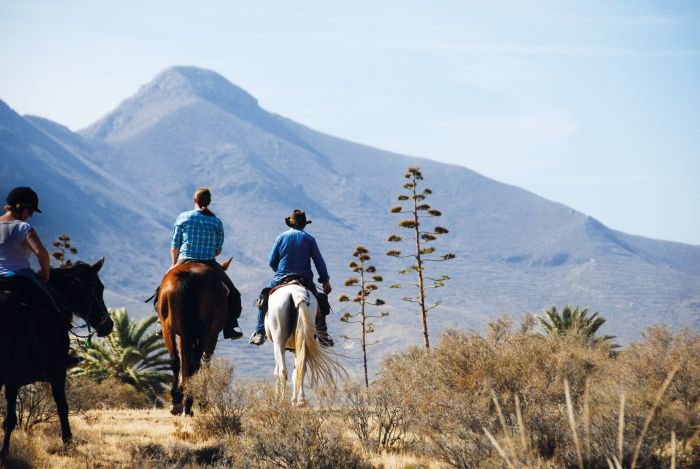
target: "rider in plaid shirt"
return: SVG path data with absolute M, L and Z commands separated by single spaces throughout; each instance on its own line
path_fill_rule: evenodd
M 208 208 L 211 201 L 211 194 L 208 188 L 199 187 L 196 192 L 193 201 L 195 206 L 194 210 L 181 213 L 176 219 L 173 230 L 173 237 L 171 247 L 172 265 L 194 261 L 206 264 L 213 268 L 218 274 L 221 281 L 225 284 L 229 291 L 228 299 L 229 313 L 229 321 L 223 331 L 224 337 L 234 340 L 243 337 L 237 322 L 241 312 L 241 295 L 221 266 L 215 259 L 221 252 L 224 239 L 223 223 Z
M 224 238 L 223 224 L 217 217 L 204 215 L 201 210 L 194 209 L 180 214 L 176 219 L 173 231 L 172 248 L 179 249 L 178 258 L 185 259 L 199 259 L 203 260 L 214 259 L 217 254 L 221 252 Z

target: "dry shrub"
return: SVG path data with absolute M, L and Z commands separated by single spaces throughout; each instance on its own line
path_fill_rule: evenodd
M 45 457 L 42 450 L 38 447 L 35 439 L 26 432 L 22 431 L 17 431 L 13 433 L 10 451 L 9 455 L 4 459 L 0 460 L 0 468 L 7 469 L 29 469 L 37 467 L 47 467 Z
M 407 408 L 404 404 L 404 396 L 396 393 L 397 389 L 392 387 L 385 387 L 374 384 L 368 389 L 361 383 L 349 382 L 345 384 L 344 393 L 346 402 L 344 414 L 345 422 L 357 437 L 363 448 L 367 451 L 388 450 L 398 450 L 405 444 L 411 423 Z
M 66 387 L 66 395 L 70 412 L 80 412 L 92 409 L 121 409 L 150 407 L 143 395 L 138 393 L 130 386 L 111 379 L 106 380 L 101 383 L 97 383 L 87 378 L 69 376 Z M 42 381 L 32 384 L 20 387 L 17 399 L 17 415 L 18 421 L 17 428 L 26 431 L 39 424 L 57 422 L 58 416 L 50 385 Z M 6 403 L 4 399 L 0 399 L 0 415 L 6 415 Z
M 587 449 L 584 459 L 587 467 L 608 467 L 606 459 L 617 454 L 618 418 L 621 392 L 626 396 L 623 462 L 629 465 L 639 436 L 661 385 L 669 372 L 680 360 L 683 365 L 656 409 L 638 457 L 638 467 L 650 467 L 669 462 L 668 450 L 672 429 L 681 441 L 687 443 L 698 428 L 698 402 L 700 371 L 699 338 L 686 331 L 676 336 L 666 330 L 650 330 L 640 343 L 631 345 L 616 357 L 611 357 L 605 348 L 586 346 L 582 338 L 575 335 L 545 337 L 531 333 L 528 326 L 514 332 L 509 319 L 503 317 L 490 325 L 486 337 L 463 331 L 448 331 L 435 349 L 429 352 L 414 348 L 385 360 L 374 385 L 404 397 L 405 413 L 415 418 L 412 429 L 427 445 L 413 447 L 424 455 L 433 457 L 455 467 L 503 467 L 504 461 L 493 443 L 520 465 L 578 467 L 578 450 L 569 421 L 563 382 L 568 382 L 579 443 Z M 678 451 L 678 461 L 691 461 L 692 445 Z M 591 384 L 589 392 L 585 392 L 587 379 Z M 486 430 L 494 436 L 493 442 L 487 435 Z M 586 402 L 588 414 L 583 416 Z M 516 395 L 520 405 L 516 408 Z
M 75 376 L 69 376 L 67 387 L 67 397 L 70 411 L 78 412 L 95 409 L 140 409 L 152 407 L 154 403 L 148 401 L 145 395 L 137 391 L 131 386 L 110 377 L 98 383 L 87 377 Z
M 370 467 L 354 453 L 350 444 L 344 437 L 340 426 L 329 423 L 329 413 L 323 410 L 317 410 L 292 406 L 288 399 L 277 399 L 268 386 L 259 395 L 251 396 L 248 403 L 251 407 L 250 418 L 245 422 L 240 457 L 246 461 L 255 461 L 259 467 L 296 469 L 355 468 Z
M 214 445 L 196 446 L 181 444 L 170 445 L 166 446 L 155 443 L 148 443 L 144 444 L 135 444 L 130 448 L 131 460 L 134 467 L 165 468 L 209 467 L 229 467 L 229 461 L 225 455 L 225 448 L 219 444 Z
M 52 422 L 58 420 L 56 409 L 52 394 L 50 385 L 47 383 L 40 382 L 20 387 L 18 392 L 16 408 L 17 422 L 17 429 L 28 431 L 38 424 Z M 6 402 L 4 398 L 0 398 L 0 415 L 4 416 L 6 413 Z
M 196 414 L 193 425 L 196 434 L 205 438 L 236 435 L 241 432 L 243 415 L 245 411 L 245 398 L 243 390 L 233 385 L 234 369 L 229 362 L 215 357 L 209 364 L 202 367 L 190 380 L 187 387 L 187 392 L 199 406 L 200 412 Z

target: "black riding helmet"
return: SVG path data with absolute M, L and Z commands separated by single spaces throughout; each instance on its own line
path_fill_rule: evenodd
M 38 213 L 42 213 L 38 206 L 39 202 L 38 196 L 35 191 L 28 187 L 16 187 L 10 191 L 6 199 L 8 205 L 12 206 L 13 209 L 20 209 L 25 208 Z

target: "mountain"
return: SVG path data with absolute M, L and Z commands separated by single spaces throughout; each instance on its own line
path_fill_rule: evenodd
M 393 316 L 377 322 L 375 336 L 383 341 L 370 350 L 376 360 L 382 355 L 421 342 L 419 321 L 409 304 L 400 301 L 403 292 L 387 288 L 399 279 L 402 262 L 382 255 L 391 247 L 385 238 L 396 230 L 397 216 L 388 212 L 400 192 L 406 167 L 419 166 L 434 193 L 430 204 L 444 212 L 440 224 L 451 229 L 435 246 L 458 255 L 455 261 L 437 265 L 435 272 L 451 275 L 446 288 L 430 292 L 445 303 L 430 314 L 430 336 L 435 339 L 448 327 L 481 328 L 499 314 L 540 313 L 545 306 L 570 304 L 590 307 L 608 319 L 604 332 L 619 336 L 621 342 L 636 338 L 645 327 L 662 321 L 672 326 L 700 327 L 700 247 L 643 238 L 612 230 L 589 216 L 516 187 L 502 184 L 462 167 L 387 152 L 326 135 L 261 108 L 255 98 L 216 73 L 192 67 L 175 67 L 165 70 L 102 119 L 77 134 L 44 119 L 18 116 L 5 105 L 0 113 L 0 149 L 2 153 L 0 190 L 24 183 L 38 187 L 42 201 L 51 198 L 39 228 L 48 233 L 69 232 L 86 256 L 108 256 L 105 284 L 120 302 L 147 297 L 167 266 L 171 224 L 179 212 L 190 209 L 193 190 L 202 184 L 213 189 L 212 209 L 223 219 L 227 236 L 223 254 L 235 257 L 229 273 L 244 295 L 243 331 L 252 332 L 255 316 L 253 300 L 272 274 L 265 263 L 273 240 L 285 227 L 283 219 L 295 208 L 303 208 L 314 222 L 307 229 L 318 240 L 333 280 L 331 332 L 355 335 L 353 327 L 337 321 L 344 308 L 336 300 L 340 293 L 353 293 L 342 286 L 354 248 L 361 243 L 369 248 L 372 259 L 387 283 L 379 290 Z M 266 376 L 273 363 L 271 353 L 243 343 L 226 341 L 217 350 L 233 359 L 241 374 Z M 150 306 L 131 301 L 128 305 L 136 315 L 153 314 Z M 345 342 L 345 355 L 356 356 L 352 342 Z

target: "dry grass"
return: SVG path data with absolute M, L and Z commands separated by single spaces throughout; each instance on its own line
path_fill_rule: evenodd
M 67 449 L 61 445 L 57 423 L 41 423 L 27 432 L 15 431 L 11 458 L 5 462 L 8 467 L 70 468 L 79 467 L 116 468 L 139 467 L 285 467 L 294 468 L 361 467 L 442 469 L 447 467 L 470 468 L 525 467 L 529 468 L 700 467 L 700 336 L 687 331 L 673 333 L 663 327 L 650 329 L 641 340 L 612 357 L 605 350 L 583 346 L 577 337 L 559 337 L 553 340 L 532 334 L 526 326 L 515 332 L 506 318 L 493 323 L 485 336 L 459 331 L 448 332 L 431 352 L 415 348 L 387 359 L 368 393 L 356 386 L 325 394 L 317 391 L 315 408 L 298 408 L 274 397 L 269 383 L 247 383 L 245 393 L 232 382 L 233 369 L 217 362 L 202 376 L 197 397 L 209 407 L 195 408 L 196 418 L 173 417 L 165 410 L 90 409 L 70 416 L 76 441 Z M 84 405 L 90 402 L 89 393 L 83 395 Z
M 63 468 L 87 467 L 96 468 L 121 468 L 134 467 L 134 458 L 139 459 L 139 450 L 157 445 L 166 449 L 182 444 L 182 436 L 191 433 L 191 419 L 174 419 L 167 410 L 112 410 L 91 410 L 79 415 L 71 416 L 71 422 L 74 435 L 74 440 L 70 447 L 64 448 L 60 440 L 60 431 L 56 424 L 36 426 L 30 433 L 18 432 L 13 433 L 12 455 L 31 454 L 27 459 L 32 467 Z

